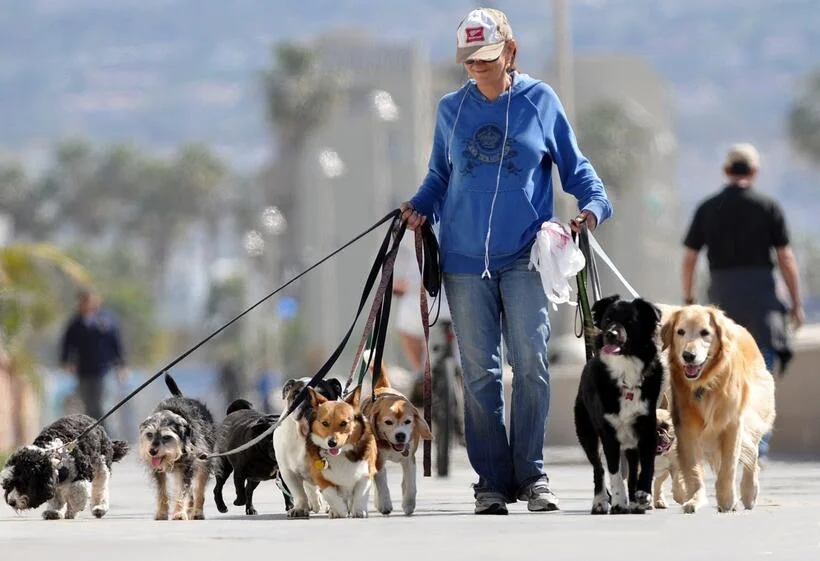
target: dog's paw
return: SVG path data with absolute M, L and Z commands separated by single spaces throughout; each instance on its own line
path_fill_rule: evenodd
M 289 510 L 287 514 L 288 518 L 300 519 L 304 518 L 305 519 L 309 518 L 310 513 L 309 509 L 302 508 L 298 508 L 294 507 Z
M 651 496 L 648 492 L 641 490 L 635 492 L 635 498 L 634 502 L 631 502 L 629 506 L 630 512 L 637 514 L 642 514 L 652 508 Z
M 246 506 L 245 513 L 246 511 L 246 515 L 253 516 L 258 514 L 257 510 L 254 507 L 250 506 Z
M 53 510 L 45 510 L 42 514 L 43 519 L 48 520 L 58 520 L 64 518 L 60 512 Z
M 246 502 L 244 495 L 243 497 L 237 496 L 233 503 L 236 506 L 244 506 Z
M 666 509 L 668 508 L 666 503 L 664 499 L 660 498 L 654 501 L 654 508 L 659 509 Z
M 689 514 L 695 513 L 698 509 L 700 505 L 698 503 L 695 499 L 693 499 L 686 502 L 682 505 L 682 509 L 684 513 Z
M 348 518 L 350 515 L 349 511 L 345 510 L 344 511 L 340 511 L 330 508 L 328 514 L 329 518 L 333 519 Z
M 736 504 L 732 504 L 734 505 L 718 505 L 717 510 L 718 513 L 722 513 L 735 512 L 737 509 Z
M 632 513 L 628 505 L 624 505 L 616 504 L 611 506 L 609 514 L 615 515 L 626 514 Z
M 352 518 L 367 518 L 368 514 L 367 510 L 356 510 L 351 513 Z
M 196 520 L 204 520 L 205 518 L 204 512 L 195 512 L 191 518 L 191 519 Z
M 97 505 L 92 508 L 92 515 L 98 519 L 102 518 L 108 511 L 108 507 L 104 505 Z
M 381 494 L 376 493 L 376 498 L 375 504 L 377 511 L 384 515 L 389 515 L 393 511 L 393 507 L 391 499 L 387 495 L 386 497 Z
M 172 519 L 175 520 L 188 520 L 188 516 L 186 512 L 182 511 L 174 513 Z
M 609 493 L 602 493 L 594 497 L 593 504 L 591 510 L 591 514 L 596 515 L 601 515 L 608 514 L 610 509 L 610 498 Z
M 415 499 L 407 499 L 402 501 L 402 508 L 405 515 L 409 516 L 413 514 L 415 510 L 416 504 Z

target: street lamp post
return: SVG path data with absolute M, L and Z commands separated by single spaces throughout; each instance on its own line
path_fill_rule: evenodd
M 335 249 L 337 234 L 336 219 L 336 203 L 334 179 L 343 175 L 346 171 L 345 165 L 338 153 L 330 148 L 322 148 L 318 157 L 321 174 L 327 187 L 320 192 L 322 223 L 322 239 L 319 245 L 322 249 L 323 253 L 328 254 Z M 339 325 L 338 293 L 337 289 L 339 282 L 337 273 L 336 260 L 329 260 L 322 267 L 321 300 L 322 314 L 326 320 L 322 322 L 322 337 L 324 345 L 331 346 L 336 336 L 336 331 Z

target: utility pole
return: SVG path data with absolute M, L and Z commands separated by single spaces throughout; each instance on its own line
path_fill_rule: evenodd
M 568 119 L 571 125 L 575 126 L 575 106 L 573 60 L 570 15 L 566 0 L 552 0 L 553 21 L 555 42 L 554 47 L 554 72 L 555 88 L 564 108 Z M 573 197 L 563 191 L 558 170 L 553 167 L 554 215 L 563 222 L 567 222 L 577 215 L 577 204 Z M 560 307 L 553 315 L 554 319 L 552 333 L 556 336 L 568 335 L 574 332 L 575 308 L 566 305 Z

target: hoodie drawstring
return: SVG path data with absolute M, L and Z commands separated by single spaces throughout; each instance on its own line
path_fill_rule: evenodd
M 496 201 L 500 185 L 500 178 L 503 167 L 503 162 L 506 149 L 506 143 L 508 135 L 509 123 L 510 106 L 512 94 L 512 83 L 514 79 L 511 76 L 511 82 L 509 90 L 506 110 L 504 135 L 501 147 L 501 152 L 497 176 L 496 185 L 491 205 L 488 223 L 488 231 L 485 240 L 485 268 L 481 276 L 482 279 L 486 278 L 490 280 L 491 276 L 489 269 L 489 245 L 492 227 L 492 220 Z

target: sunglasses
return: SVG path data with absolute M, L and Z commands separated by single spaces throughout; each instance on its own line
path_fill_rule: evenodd
M 490 64 L 494 63 L 498 61 L 500 57 L 500 54 L 499 56 L 495 58 L 490 60 L 472 59 L 468 59 L 463 62 L 467 65 L 473 65 L 477 63 L 483 63 Z

